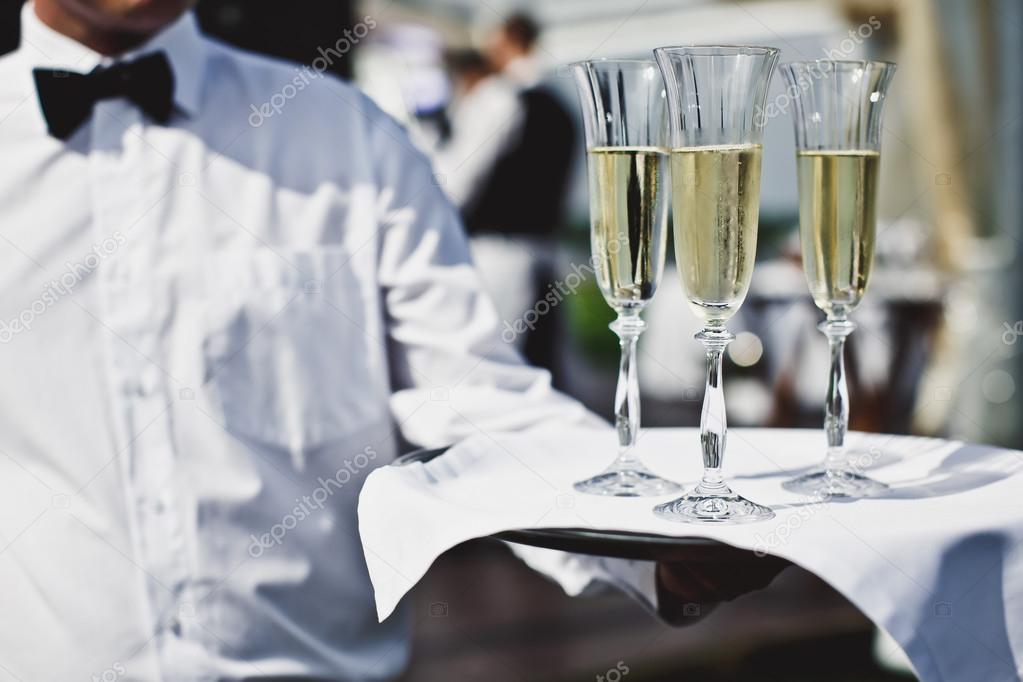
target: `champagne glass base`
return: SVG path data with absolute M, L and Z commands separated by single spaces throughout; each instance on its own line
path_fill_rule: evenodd
M 850 471 L 828 471 L 824 469 L 819 469 L 782 483 L 782 487 L 787 490 L 820 499 L 843 498 L 853 499 L 874 496 L 888 491 L 888 486 L 863 475 Z
M 767 520 L 776 516 L 770 508 L 751 501 L 733 492 L 725 486 L 723 491 L 707 492 L 698 487 L 691 492 L 677 499 L 654 507 L 654 514 L 661 518 L 672 521 L 688 523 L 737 524 Z
M 576 483 L 572 486 L 577 492 L 594 495 L 621 497 L 638 497 L 659 496 L 673 494 L 683 490 L 681 485 L 658 476 L 641 465 L 627 468 L 611 468 L 593 477 Z

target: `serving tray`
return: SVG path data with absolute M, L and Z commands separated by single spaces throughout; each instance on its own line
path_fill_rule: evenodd
M 586 528 L 511 529 L 491 537 L 509 542 L 582 554 L 639 560 L 660 561 L 683 559 L 688 563 L 711 562 L 720 562 L 725 554 L 737 553 L 742 555 L 753 554 L 710 539 L 695 537 L 678 537 L 646 533 Z M 418 450 L 401 456 L 393 462 L 391 466 L 406 466 L 417 463 L 425 463 L 444 453 L 448 448 Z M 609 498 L 608 503 L 613 504 L 614 500 Z

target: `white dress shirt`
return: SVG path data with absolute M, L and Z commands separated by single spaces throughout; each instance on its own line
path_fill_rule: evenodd
M 201 36 L 188 13 L 135 54 L 164 49 L 174 72 L 176 112 L 168 126 L 156 125 L 124 98 L 98 102 L 91 118 L 65 142 L 48 136 L 32 80 L 32 67 L 58 67 L 85 73 L 108 60 L 42 25 L 29 3 L 22 14 L 22 45 L 0 60 L 0 511 L 0 679 L 33 682 L 103 679 L 161 682 L 278 678 L 373 680 L 394 677 L 407 659 L 407 613 L 377 624 L 357 531 L 355 504 L 363 476 L 399 452 L 398 432 L 415 445 L 442 446 L 462 435 L 588 418 L 578 404 L 551 391 L 547 373 L 524 366 L 499 337 L 495 309 L 481 291 L 454 211 L 401 129 L 356 90 L 330 78 L 221 45 Z

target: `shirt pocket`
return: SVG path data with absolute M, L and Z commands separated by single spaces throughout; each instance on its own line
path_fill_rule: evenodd
M 380 419 L 386 408 L 385 398 L 380 398 L 382 352 L 368 330 L 366 298 L 351 268 L 349 252 L 339 246 L 288 252 L 267 247 L 250 250 L 212 254 L 204 267 L 208 304 L 203 337 L 204 385 L 228 432 L 297 453 L 354 433 Z

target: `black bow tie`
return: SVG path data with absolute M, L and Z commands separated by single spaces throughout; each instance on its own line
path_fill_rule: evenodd
M 50 134 L 64 141 L 90 117 L 95 103 L 108 98 L 127 97 L 158 123 L 167 123 L 173 110 L 174 77 L 168 60 L 164 52 L 157 52 L 129 62 L 118 63 L 108 67 L 98 67 L 88 74 L 51 69 L 38 68 L 33 71 L 40 103 Z

